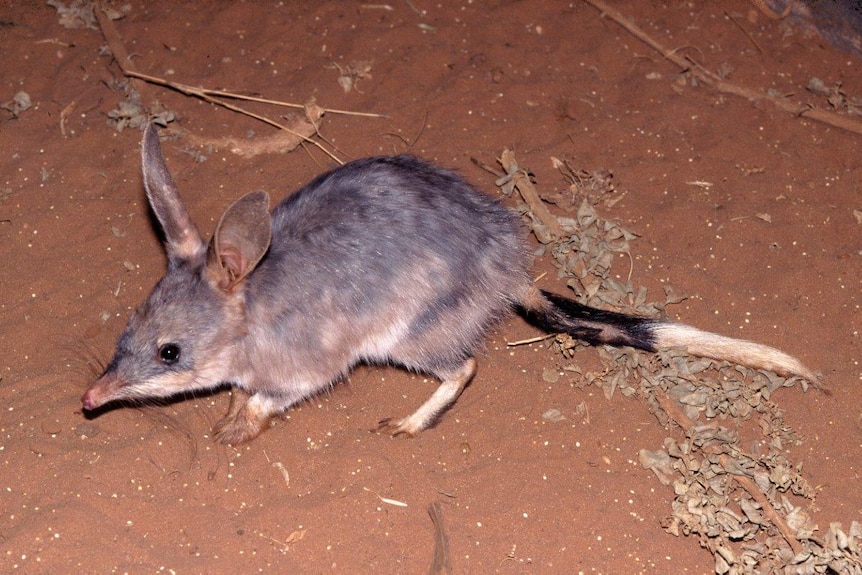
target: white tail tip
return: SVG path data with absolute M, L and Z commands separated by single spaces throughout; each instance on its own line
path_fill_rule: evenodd
M 654 326 L 653 331 L 656 338 L 656 346 L 660 348 L 683 347 L 692 355 L 719 360 L 724 360 L 757 369 L 771 370 L 783 376 L 799 376 L 819 388 L 819 377 L 799 360 L 791 355 L 769 346 L 745 340 L 731 338 L 704 331 L 683 324 L 667 323 Z

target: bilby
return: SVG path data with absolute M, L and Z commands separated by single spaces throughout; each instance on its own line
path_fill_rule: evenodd
M 142 142 L 143 179 L 149 203 L 164 231 L 168 270 L 144 303 L 133 313 L 104 372 L 81 397 L 84 409 L 89 411 L 114 401 L 167 397 L 228 384 L 233 387 L 228 413 L 215 425 L 214 436 L 223 443 L 237 444 L 257 437 L 274 415 L 334 384 L 358 363 L 393 364 L 438 378 L 442 382 L 430 398 L 408 417 L 381 420 L 379 430 L 396 435 L 414 435 L 433 424 L 456 399 L 477 371 L 474 356 L 489 328 L 513 311 L 547 332 L 564 332 L 591 344 L 626 345 L 649 351 L 684 346 L 691 354 L 734 362 L 816 382 L 816 376 L 797 359 L 772 347 L 709 333 L 682 324 L 594 309 L 538 289 L 530 278 L 530 255 L 518 216 L 452 172 L 410 156 L 376 157 L 357 160 L 319 176 L 270 211 L 266 192 L 250 192 L 228 207 L 207 244 L 192 221 L 165 164 L 156 128 L 149 125 Z

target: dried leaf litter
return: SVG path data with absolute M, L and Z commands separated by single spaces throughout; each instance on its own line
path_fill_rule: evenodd
M 684 351 L 672 349 L 649 354 L 630 348 L 597 347 L 604 368 L 598 373 L 585 373 L 570 360 L 586 346 L 563 333 L 550 340 L 559 364 L 549 371 L 573 374 L 575 386 L 597 385 L 609 400 L 618 393 L 645 401 L 669 434 L 659 450 L 640 449 L 640 463 L 674 491 L 670 511 L 661 524 L 667 533 L 677 536 L 693 536 L 713 555 L 717 574 L 770 573 L 834 573 L 862 574 L 862 523 L 854 520 L 846 531 L 839 522 L 820 528 L 804 509 L 812 503 L 817 492 L 804 478 L 802 464 L 790 462 L 784 448 L 802 441 L 784 421 L 781 411 L 770 398 L 778 388 L 808 384 L 796 378 L 784 378 L 771 373 L 687 355 Z M 645 287 L 634 287 L 631 276 L 624 281 L 611 276 L 612 265 L 623 253 L 631 263 L 630 244 L 639 236 L 600 215 L 599 209 L 611 209 L 626 193 L 617 190 L 609 170 L 588 171 L 574 168 L 570 162 L 551 159 L 569 185 L 565 190 L 541 195 L 543 200 L 567 212 L 554 221 L 565 234 L 555 238 L 548 231 L 556 226 L 542 220 L 519 195 L 516 179 L 504 176 L 496 182 L 504 194 L 511 197 L 540 244 L 536 256 L 551 255 L 559 278 L 565 279 L 576 300 L 586 305 L 656 317 L 664 315 L 666 306 L 686 299 L 666 285 L 663 301 L 649 301 Z M 743 448 L 738 431 L 748 424 L 764 436 L 756 453 Z

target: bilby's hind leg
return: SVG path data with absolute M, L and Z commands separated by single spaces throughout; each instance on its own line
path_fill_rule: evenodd
M 376 431 L 388 433 L 394 436 L 403 435 L 410 437 L 414 436 L 431 425 L 446 409 L 452 405 L 475 374 L 476 370 L 476 362 L 473 358 L 469 358 L 458 368 L 450 373 L 437 373 L 442 382 L 433 395 L 412 414 L 399 420 L 388 418 L 380 421 Z

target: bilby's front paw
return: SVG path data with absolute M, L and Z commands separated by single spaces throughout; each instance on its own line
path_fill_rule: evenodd
M 251 440 L 258 436 L 265 428 L 268 422 L 268 418 L 262 420 L 245 417 L 245 412 L 241 411 L 236 417 L 227 416 L 218 422 L 213 429 L 213 438 L 220 443 L 230 445 L 237 445 Z

